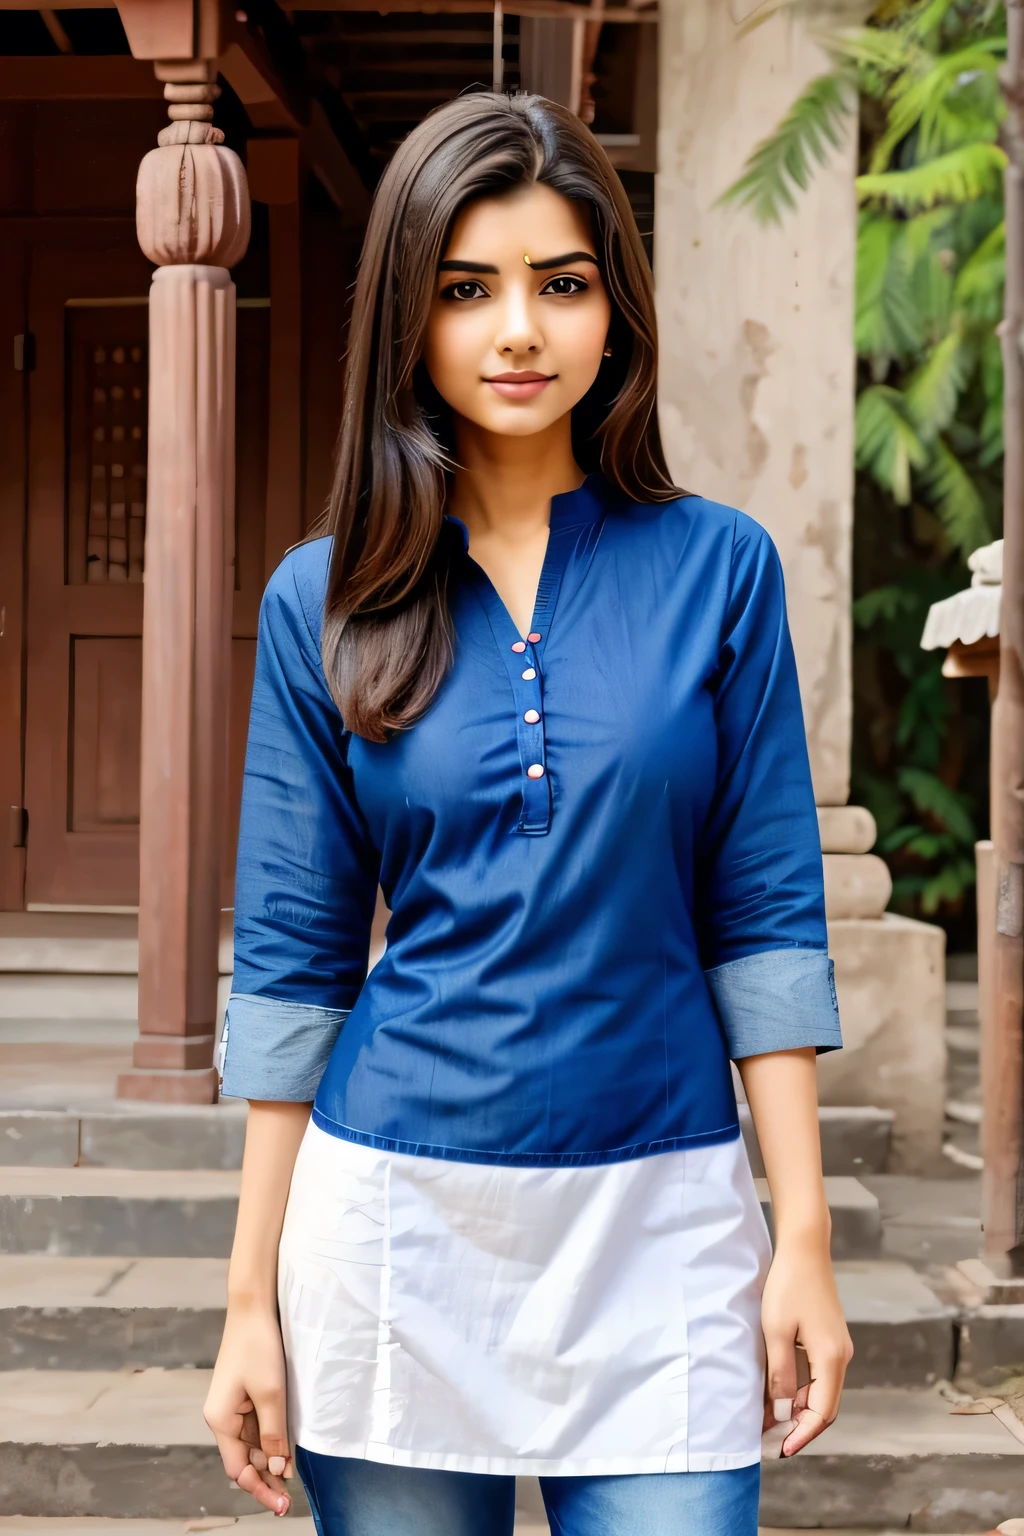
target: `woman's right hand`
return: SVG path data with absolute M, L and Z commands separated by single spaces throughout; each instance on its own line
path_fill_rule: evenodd
M 291 1504 L 283 1479 L 293 1474 L 287 1435 L 285 1359 L 277 1315 L 264 1306 L 229 1306 L 225 1328 L 204 1410 L 205 1421 L 215 1436 L 225 1470 L 231 1480 L 277 1516 L 286 1514 Z

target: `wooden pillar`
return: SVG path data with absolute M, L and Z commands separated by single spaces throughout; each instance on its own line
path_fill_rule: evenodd
M 234 584 L 234 444 L 235 290 L 228 271 L 244 254 L 249 239 L 249 199 L 244 169 L 212 123 L 216 66 L 209 60 L 157 65 L 172 119 L 140 166 L 137 187 L 137 229 L 142 250 L 157 266 L 151 289 L 148 492 L 143 641 L 139 955 L 139 1036 L 133 1051 L 134 1070 L 118 1077 L 119 1098 L 198 1103 L 214 1102 L 218 1084 L 212 1064 L 216 1013 L 220 854 L 225 807 L 232 591 Z
M 992 714 L 991 813 L 995 895 L 995 924 L 991 939 L 992 994 L 991 1067 L 986 1076 L 983 1194 L 984 1256 L 998 1279 L 1024 1276 L 1024 364 L 1020 341 L 1024 328 L 1024 15 L 1019 4 L 1007 6 L 1008 58 L 1002 75 L 1007 106 L 1003 135 L 1009 157 L 1005 175 L 1006 231 L 1005 313 L 1001 331 L 1004 372 L 1004 543 L 999 635 L 999 683 Z
M 248 177 L 252 200 L 268 204 L 270 271 L 270 370 L 264 570 L 267 581 L 289 548 L 303 537 L 303 426 L 302 223 L 300 197 L 300 155 L 297 137 L 276 135 L 268 138 L 252 137 L 248 144 Z

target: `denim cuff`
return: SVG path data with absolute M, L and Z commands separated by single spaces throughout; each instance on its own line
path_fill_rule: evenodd
M 841 1048 L 842 1041 L 834 981 L 833 962 L 824 951 L 789 948 L 750 955 L 704 972 L 725 1034 L 730 1057 L 735 1060 L 751 1056 L 813 1046 L 819 1053 Z
M 217 1058 L 221 1094 L 225 1097 L 275 1101 L 311 1102 L 348 1012 L 289 1002 L 261 996 L 232 993 L 229 1000 Z

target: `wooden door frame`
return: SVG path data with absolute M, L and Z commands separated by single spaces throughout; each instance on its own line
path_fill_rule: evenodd
M 94 297 L 100 301 L 121 295 L 143 299 L 148 293 L 151 267 L 138 249 L 130 223 L 83 219 L 69 222 L 68 234 L 47 231 L 32 244 L 29 278 L 29 318 L 36 339 L 37 365 L 29 406 L 27 522 L 28 607 L 26 629 L 25 705 L 26 713 L 25 779 L 31 841 L 26 867 L 26 891 L 36 902 L 104 902 L 103 880 L 110 867 L 110 848 L 124 846 L 113 862 L 121 872 L 122 860 L 137 859 L 137 828 L 71 832 L 59 819 L 67 802 L 71 669 L 70 635 L 95 632 L 96 586 L 63 584 L 66 519 L 66 299 Z M 142 586 L 104 586 L 105 635 L 142 636 Z M 62 593 L 57 623 L 43 604 L 47 586 Z M 81 873 L 81 890 L 67 885 L 69 860 Z M 56 699 L 43 686 L 45 678 L 58 679 Z M 34 890 L 28 893 L 28 874 L 32 875 Z M 52 838 L 52 850 L 41 838 Z
M 10 352 L 0 372 L 0 418 L 5 424 L 4 452 L 0 456 L 0 910 L 21 910 L 24 905 L 26 851 L 23 838 L 25 714 L 25 609 L 27 585 L 27 372 L 14 369 Z M 0 330 L 11 348 L 15 336 L 28 333 L 26 244 L 23 232 L 13 227 L 14 220 L 0 219 Z M 31 348 L 22 362 L 31 365 Z

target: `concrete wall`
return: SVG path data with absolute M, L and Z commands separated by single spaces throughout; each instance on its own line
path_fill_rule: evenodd
M 856 212 L 852 185 L 855 129 L 780 228 L 764 229 L 749 210 L 714 206 L 758 141 L 770 134 L 807 81 L 829 69 L 828 61 L 791 18 L 779 15 L 737 41 L 733 7 L 720 0 L 661 0 L 658 166 L 656 189 L 655 254 L 661 345 L 661 422 L 671 470 L 685 488 L 741 508 L 769 528 L 783 559 L 817 801 L 842 806 L 848 798 L 851 718 L 850 617 L 854 386 L 853 301 Z
M 823 1103 L 872 1105 L 895 1110 L 893 1169 L 932 1170 L 940 1154 L 945 1082 L 943 932 L 930 925 L 882 916 L 892 889 L 885 865 L 871 853 L 875 825 L 864 810 L 847 806 L 851 739 L 851 565 L 855 365 L 853 325 L 855 267 L 854 126 L 779 227 L 763 228 L 748 209 L 715 206 L 756 144 L 771 133 L 808 81 L 828 70 L 829 62 L 792 15 L 778 14 L 743 39 L 737 36 L 737 9 L 721 0 L 661 0 L 655 259 L 662 355 L 660 409 L 667 454 L 678 484 L 748 511 L 770 531 L 782 556 L 817 803 L 825 855 L 826 910 L 846 1049 L 821 1060 L 820 1086 Z

